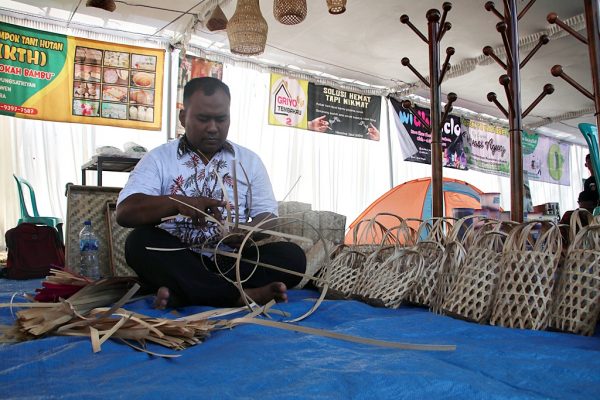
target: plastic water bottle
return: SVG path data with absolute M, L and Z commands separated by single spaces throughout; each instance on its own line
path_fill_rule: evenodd
M 100 279 L 100 273 L 98 256 L 99 242 L 92 228 L 91 221 L 88 220 L 84 222 L 84 226 L 79 235 L 80 253 L 80 263 L 81 273 L 86 276 L 95 280 Z

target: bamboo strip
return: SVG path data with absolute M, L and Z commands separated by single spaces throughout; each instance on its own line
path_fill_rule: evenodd
M 456 345 L 450 345 L 413 344 L 407 343 L 383 341 L 384 340 L 371 339 L 343 334 L 320 329 L 307 327 L 279 322 L 265 320 L 257 318 L 240 317 L 227 322 L 233 326 L 242 323 L 252 324 L 265 326 L 288 330 L 347 341 L 357 343 L 397 349 L 410 350 L 437 351 L 452 351 L 456 350 Z

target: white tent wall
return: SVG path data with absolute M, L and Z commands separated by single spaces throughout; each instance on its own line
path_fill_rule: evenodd
M 223 80 L 231 87 L 232 97 L 230 139 L 257 152 L 269 171 L 276 196 L 280 201 L 289 193 L 287 199 L 310 203 L 314 209 L 334 211 L 346 215 L 348 224 L 367 206 L 391 187 L 411 179 L 431 176 L 431 166 L 403 161 L 395 133 L 388 139 L 386 106 L 383 100 L 380 129 L 381 140 L 377 142 L 268 125 L 269 73 L 226 63 Z M 0 140 L 2 156 L 0 163 L 0 183 L 3 187 L 0 231 L 4 232 L 16 225 L 19 215 L 19 205 L 13 173 L 28 179 L 35 188 L 40 214 L 63 217 L 67 214 L 64 190 L 66 182 L 81 183 L 81 165 L 88 160 L 99 146 L 111 146 L 122 148 L 124 143 L 132 141 L 151 149 L 165 142 L 176 117 L 173 99 L 168 100 L 170 90 L 164 89 L 163 126 L 162 131 L 143 131 L 120 128 L 27 120 L 0 116 Z M 573 207 L 583 178 L 588 177 L 582 163 L 587 150 L 579 146 L 571 146 L 571 187 L 531 181 L 533 204 L 559 201 L 562 212 Z M 465 180 L 487 192 L 502 192 L 503 207 L 508 208 L 510 201 L 509 179 L 472 171 L 444 169 L 444 176 Z M 104 186 L 122 186 L 126 180 L 126 173 L 106 173 L 103 177 Z M 176 56 L 166 52 L 165 75 L 177 68 L 169 68 L 169 60 Z M 97 183 L 94 174 L 90 172 L 87 177 L 89 185 Z M 104 40 L 108 38 L 89 33 L 90 38 Z M 177 81 L 165 79 L 165 88 Z M 0 238 L 0 246 L 4 246 L 4 234 Z M 35 28 L 46 29 L 38 24 Z M 298 178 L 298 184 L 291 190 Z

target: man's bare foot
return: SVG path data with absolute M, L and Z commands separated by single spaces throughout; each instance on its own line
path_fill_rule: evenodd
M 157 309 L 163 310 L 167 308 L 168 303 L 170 296 L 170 292 L 168 288 L 166 287 L 160 287 L 157 292 L 154 302 L 153 307 Z
M 255 302 L 258 304 L 263 305 L 274 299 L 277 302 L 287 302 L 287 288 L 285 284 L 281 282 L 274 282 L 269 284 L 262 287 L 256 288 L 252 288 L 244 289 L 245 293 Z M 239 306 L 245 305 L 242 298 L 240 297 L 237 302 Z

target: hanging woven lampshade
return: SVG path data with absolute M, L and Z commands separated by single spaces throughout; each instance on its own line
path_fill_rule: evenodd
M 273 9 L 275 19 L 281 23 L 287 25 L 292 25 L 300 23 L 305 19 L 307 12 L 307 7 L 306 0 L 274 0 Z
M 99 8 L 110 12 L 114 11 L 116 9 L 116 5 L 114 1 L 115 0 L 89 0 L 86 2 L 86 6 L 89 7 Z
M 340 14 L 345 12 L 346 10 L 346 0 L 327 0 L 327 4 L 328 8 L 330 14 Z
M 207 22 L 206 21 L 206 26 L 209 31 L 217 31 L 226 30 L 228 22 L 227 18 L 218 4 L 211 14 Z
M 265 48 L 267 36 L 268 28 L 266 21 L 261 13 L 259 5 L 259 0 L 238 0 L 236 9 L 227 26 L 227 32 L 230 45 L 230 51 L 235 54 L 246 55 L 257 55 L 263 53 Z

